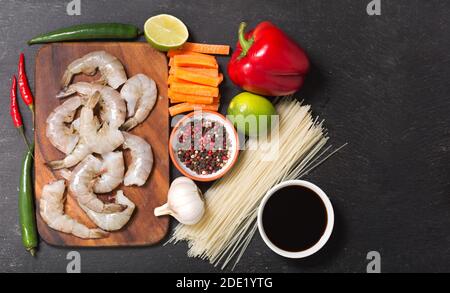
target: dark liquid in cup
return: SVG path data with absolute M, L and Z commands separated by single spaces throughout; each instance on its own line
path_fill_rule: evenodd
M 308 188 L 300 186 L 287 186 L 276 191 L 268 200 L 265 205 L 262 215 L 262 222 L 265 233 L 271 242 L 280 249 L 291 252 L 298 252 L 306 250 L 315 245 L 320 239 L 324 233 L 326 228 L 328 219 L 325 205 L 321 198 L 313 191 Z

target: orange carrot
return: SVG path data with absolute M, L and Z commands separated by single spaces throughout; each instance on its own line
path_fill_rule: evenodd
M 183 101 L 173 100 L 174 99 L 169 99 L 171 105 L 172 104 L 176 104 L 185 103 Z
M 218 55 L 229 55 L 230 51 L 230 46 L 226 45 L 214 45 L 210 44 L 194 43 L 186 42 L 182 47 L 183 50 L 195 52 L 200 53 Z
M 171 116 L 175 116 L 182 113 L 189 112 L 196 110 L 203 110 L 218 111 L 219 107 L 219 104 L 213 104 L 209 105 L 201 104 L 182 103 L 169 107 L 169 112 Z
M 173 65 L 175 66 L 179 66 L 207 68 L 218 68 L 218 65 L 216 60 L 215 57 L 207 55 L 177 55 L 173 57 Z
M 175 92 L 192 95 L 197 95 L 211 97 L 218 97 L 219 93 L 219 89 L 216 87 L 187 83 L 176 82 L 172 82 L 170 86 L 172 91 Z
M 174 92 L 169 89 L 168 95 L 172 103 L 173 102 L 186 102 L 196 104 L 213 104 L 215 98 L 211 97 L 192 95 L 183 94 Z
M 201 74 L 196 73 L 189 71 L 187 71 L 182 68 L 176 68 L 174 76 L 178 79 L 187 81 L 199 84 L 212 86 L 214 87 L 218 87 L 219 85 L 223 80 L 223 75 L 222 78 L 218 77 L 212 77 Z
M 175 79 L 176 79 L 174 75 L 169 75 L 168 79 L 168 83 L 169 87 L 174 81 L 175 83 Z
M 201 55 L 205 56 L 207 54 L 204 54 L 196 52 L 180 49 L 172 49 L 167 52 L 167 56 L 171 58 L 177 55 Z
M 175 72 L 178 68 L 182 68 L 184 70 L 213 77 L 217 77 L 219 76 L 218 69 L 203 68 L 187 67 L 177 67 L 173 66 L 175 67 L 171 67 L 169 74 L 175 74 Z
M 188 84 L 193 85 L 197 85 L 199 84 L 188 81 L 177 78 L 175 75 L 169 75 L 168 81 L 168 85 L 170 86 L 175 82 L 181 84 Z

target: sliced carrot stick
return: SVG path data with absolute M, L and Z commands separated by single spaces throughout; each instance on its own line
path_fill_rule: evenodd
M 181 101 L 176 99 L 170 98 L 170 96 L 169 95 L 170 100 L 169 98 L 170 104 L 175 104 L 186 103 L 186 101 Z M 208 105 L 215 104 L 219 104 L 220 102 L 220 94 L 219 97 L 213 97 L 212 100 L 213 102 L 209 104 L 205 103 L 202 103 Z M 202 97 L 200 96 L 194 96 L 197 97 Z M 210 97 L 205 97 L 208 98 Z M 177 94 L 176 92 L 175 94 Z
M 199 109 L 203 110 L 218 111 L 219 107 L 219 104 L 206 105 L 202 104 L 181 103 L 170 107 L 169 112 L 171 116 L 175 116 L 182 113 L 189 112 Z
M 177 55 L 173 57 L 173 65 L 175 66 L 179 66 L 207 68 L 218 68 L 218 65 L 216 60 L 215 57 L 206 55 Z
M 199 52 L 190 51 L 182 49 L 172 49 L 167 52 L 167 56 L 171 58 L 178 55 L 205 55 L 207 54 L 197 53 Z
M 169 87 L 173 82 L 175 82 L 176 79 L 174 75 L 169 75 L 168 79 L 168 83 Z
M 208 44 L 196 43 L 186 42 L 182 47 L 183 50 L 201 53 L 207 54 L 220 55 L 229 55 L 230 51 L 230 46 L 226 45 L 216 45 Z
M 178 78 L 174 75 L 169 75 L 168 81 L 168 85 L 170 86 L 175 82 L 180 84 L 184 84 L 199 85 L 199 84 L 184 80 Z
M 169 89 L 168 95 L 171 101 L 174 102 L 186 102 L 196 104 L 213 104 L 215 98 L 214 97 L 210 97 L 194 95 L 190 95 L 178 93 L 174 92 Z
M 218 97 L 219 93 L 219 89 L 216 87 L 187 83 L 176 82 L 172 82 L 170 86 L 171 86 L 171 90 L 174 92 L 191 95 L 197 95 L 211 97 Z
M 180 67 L 179 67 L 177 68 L 176 68 L 174 76 L 178 79 L 179 79 L 199 84 L 212 86 L 215 87 L 219 86 L 219 85 L 223 80 L 223 75 L 222 78 L 218 77 L 212 77 L 201 74 L 195 73 L 196 72 L 187 71 Z
M 170 99 L 169 98 L 170 104 L 178 104 L 183 103 L 185 102 Z
M 169 74 L 175 74 L 176 69 L 181 68 L 184 70 L 213 77 L 218 77 L 219 75 L 218 69 L 203 68 L 187 67 L 179 67 L 173 66 L 175 67 L 171 67 Z
M 173 67 L 174 65 L 174 60 L 172 56 L 169 60 L 169 67 Z

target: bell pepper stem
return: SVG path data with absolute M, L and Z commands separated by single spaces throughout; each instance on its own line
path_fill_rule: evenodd
M 241 22 L 238 33 L 239 35 L 239 42 L 241 46 L 242 50 L 241 55 L 240 53 L 239 59 L 240 59 L 246 56 L 249 50 L 253 44 L 254 43 L 254 39 L 253 37 L 247 40 L 245 36 L 245 30 L 247 26 L 247 23 L 243 22 Z

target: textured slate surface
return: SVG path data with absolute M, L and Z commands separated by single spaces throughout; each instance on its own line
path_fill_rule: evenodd
M 55 248 L 42 244 L 37 258 L 33 259 L 22 250 L 17 217 L 17 190 L 20 161 L 25 150 L 15 130 L 11 127 L 7 102 L 10 75 L 15 72 L 18 52 L 24 50 L 28 58 L 27 68 L 33 81 L 34 55 L 38 47 L 26 47 L 25 41 L 36 34 L 70 24 L 89 22 L 128 22 L 141 26 L 149 16 L 164 12 L 177 15 L 189 26 L 194 41 L 235 44 L 237 24 L 244 19 L 254 25 L 265 19 L 273 21 L 301 43 L 309 53 L 314 67 L 305 88 L 298 94 L 312 104 L 315 113 L 325 119 L 334 145 L 350 142 L 349 146 L 314 172 L 307 178 L 321 186 L 329 195 L 337 212 L 336 230 L 330 244 L 319 254 L 306 260 L 292 261 L 272 254 L 257 235 L 235 271 L 242 272 L 365 272 L 366 254 L 373 249 L 382 254 L 382 272 L 399 272 L 450 271 L 450 207 L 449 162 L 450 127 L 449 109 L 450 44 L 449 33 L 450 2 L 444 0 L 424 1 L 414 0 L 382 1 L 382 15 L 369 17 L 366 13 L 367 1 L 344 0 L 340 1 L 313 0 L 285 1 L 230 0 L 224 1 L 190 0 L 82 1 L 82 16 L 66 16 L 65 6 L 69 1 L 52 0 L 44 1 L 32 0 L 24 1 L 2 0 L 0 14 L 0 92 L 3 101 L 0 108 L 0 216 L 0 272 L 64 272 L 67 264 L 66 255 L 70 250 Z M 186 258 L 186 244 L 133 249 L 81 249 L 82 272 L 212 272 L 217 270 L 204 261 Z M 224 98 L 229 99 L 239 91 L 227 82 L 224 88 Z M 221 58 L 221 64 L 224 69 L 228 59 Z M 27 114 L 26 125 L 30 128 L 30 120 Z

